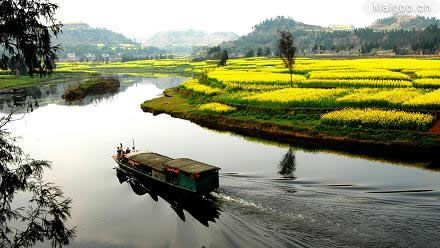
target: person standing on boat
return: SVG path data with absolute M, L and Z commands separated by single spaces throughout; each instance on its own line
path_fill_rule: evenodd
M 125 152 L 125 154 L 129 154 L 131 152 L 128 146 Z
M 122 150 L 118 145 L 117 150 L 117 157 L 120 158 L 122 153 Z

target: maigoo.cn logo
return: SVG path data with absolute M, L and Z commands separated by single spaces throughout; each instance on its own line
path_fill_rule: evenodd
M 382 14 L 405 15 L 431 15 L 438 11 L 439 2 L 435 1 L 416 1 L 412 0 L 402 1 L 394 1 L 368 0 L 365 5 L 367 12 L 374 14 Z

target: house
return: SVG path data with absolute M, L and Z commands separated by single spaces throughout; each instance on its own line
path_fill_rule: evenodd
M 66 60 L 69 61 L 78 61 L 78 58 L 77 58 L 75 53 L 67 53 Z
M 87 53 L 85 56 L 88 62 L 89 61 L 95 61 L 96 59 L 96 55 L 91 53 Z

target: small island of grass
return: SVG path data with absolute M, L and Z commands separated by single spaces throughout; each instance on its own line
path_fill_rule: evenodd
M 70 87 L 67 89 L 62 97 L 67 101 L 72 101 L 84 99 L 87 95 L 93 95 L 117 92 L 120 86 L 120 82 L 117 78 L 111 77 L 94 77 L 86 81 L 75 86 Z

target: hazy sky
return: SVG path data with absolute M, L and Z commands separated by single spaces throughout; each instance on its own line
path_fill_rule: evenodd
M 334 24 L 349 24 L 359 27 L 367 26 L 377 18 L 389 16 L 393 13 L 386 6 L 398 7 L 405 11 L 412 11 L 417 14 L 439 17 L 439 0 L 300 0 L 223 0 L 219 1 L 203 0 L 125 0 L 121 1 L 109 0 L 53 0 L 59 4 L 58 18 L 64 22 L 85 22 L 95 27 L 107 28 L 124 34 L 131 38 L 141 40 L 158 31 L 179 30 L 191 28 L 210 32 L 223 31 L 230 31 L 243 35 L 251 31 L 252 26 L 267 18 L 274 17 L 280 15 L 289 16 L 296 20 L 310 24 L 326 26 Z M 415 9 L 422 6 L 420 10 Z

